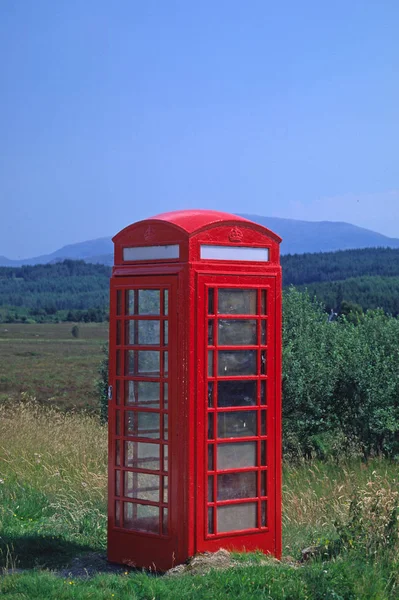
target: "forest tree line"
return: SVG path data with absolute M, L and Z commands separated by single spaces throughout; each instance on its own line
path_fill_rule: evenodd
M 346 315 L 351 312 L 361 315 L 369 309 L 382 308 L 385 312 L 395 316 L 399 314 L 399 249 L 373 248 L 325 253 L 286 255 L 281 257 L 284 287 L 295 286 L 303 291 L 307 289 L 311 297 L 315 297 L 325 305 L 327 310 Z M 82 260 L 65 260 L 51 264 L 16 267 L 0 267 L 0 322 L 90 321 L 106 319 L 108 314 L 110 266 L 86 263 Z

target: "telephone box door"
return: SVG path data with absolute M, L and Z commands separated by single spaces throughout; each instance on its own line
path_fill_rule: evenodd
M 280 432 L 276 430 L 276 319 L 275 278 L 262 276 L 205 276 L 200 276 L 198 303 L 198 351 L 199 355 L 198 416 L 199 430 L 197 471 L 198 481 L 197 514 L 202 516 L 197 522 L 197 551 L 214 550 L 223 545 L 228 548 L 256 549 L 272 552 L 276 550 L 276 493 L 280 493 L 276 469 L 276 449 L 281 442 Z
M 109 559 L 116 562 L 133 562 L 136 554 L 138 563 L 163 569 L 173 565 L 173 552 L 176 556 L 178 532 L 177 497 L 179 486 L 171 457 L 174 431 L 173 423 L 174 409 L 168 400 L 175 397 L 176 349 L 176 317 L 177 277 L 171 276 L 115 278 L 111 282 L 110 373 L 109 432 L 109 503 L 110 508 L 109 527 Z

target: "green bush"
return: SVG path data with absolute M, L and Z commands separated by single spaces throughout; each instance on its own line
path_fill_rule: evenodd
M 316 454 L 320 457 L 356 449 L 366 458 L 374 454 L 382 454 L 391 458 L 399 457 L 399 320 L 386 315 L 380 310 L 367 311 L 363 318 L 357 320 L 344 316 L 333 322 L 329 322 L 322 305 L 310 299 L 309 295 L 291 288 L 284 294 L 283 327 L 283 381 L 284 451 L 294 456 Z

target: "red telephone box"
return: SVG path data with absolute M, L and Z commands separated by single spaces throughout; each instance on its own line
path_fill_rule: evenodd
M 281 271 L 279 259 L 279 237 L 264 227 L 234 215 L 212 211 L 189 210 L 167 213 L 130 225 L 115 236 L 115 261 L 111 282 L 109 394 L 109 506 L 108 559 L 113 562 L 165 570 L 200 552 L 224 548 L 238 550 L 261 550 L 279 557 L 281 550 Z

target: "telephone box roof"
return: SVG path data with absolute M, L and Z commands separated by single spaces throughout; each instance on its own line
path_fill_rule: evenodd
M 184 231 L 189 235 L 212 226 L 223 223 L 250 224 L 256 226 L 256 228 L 263 230 L 276 241 L 280 243 L 281 239 L 276 233 L 259 224 L 234 214 L 211 210 L 206 210 L 195 209 L 191 210 L 173 211 L 159 214 L 140 222 L 154 222 L 159 221 L 171 224 L 179 228 Z

